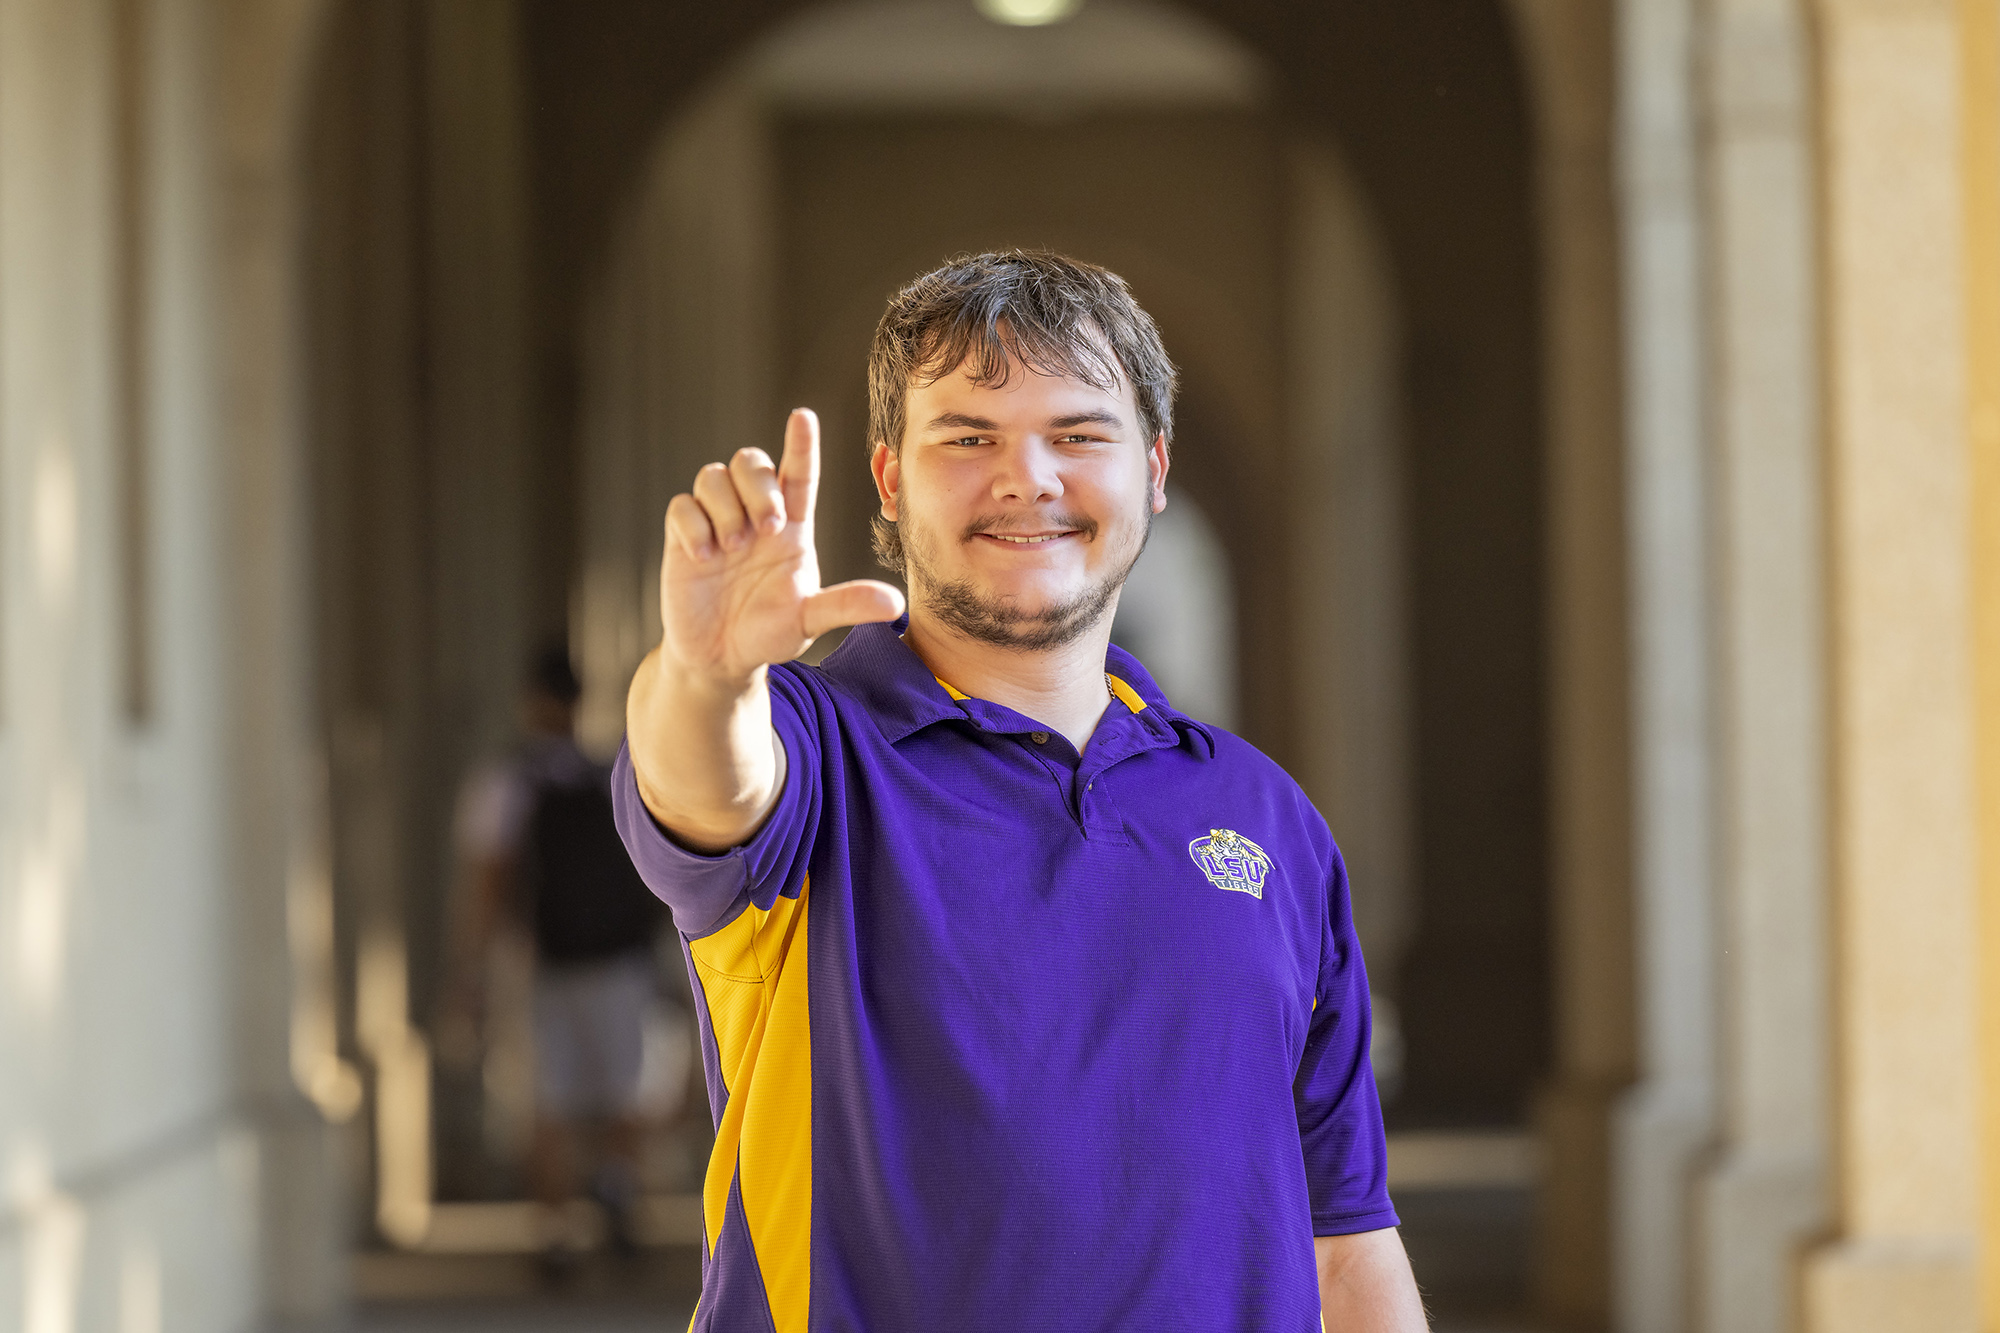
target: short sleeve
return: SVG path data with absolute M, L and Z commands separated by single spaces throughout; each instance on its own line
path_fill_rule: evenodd
M 733 920 L 747 904 L 766 909 L 780 896 L 797 897 L 802 888 L 822 809 L 821 712 L 813 692 L 797 672 L 780 667 L 769 672 L 773 727 L 786 753 L 786 773 L 778 801 L 760 829 L 744 844 L 713 857 L 688 851 L 672 841 L 642 803 L 627 745 L 621 745 L 612 773 L 612 798 L 618 831 L 641 879 L 670 908 L 676 928 L 690 939 L 706 935 Z
M 1399 1225 L 1387 1191 L 1386 1148 L 1380 1105 L 1369 1057 L 1371 1015 L 1367 977 L 1352 919 L 1345 869 L 1336 850 L 1332 857 L 1314 1010 L 1293 1086 L 1315 1236 L 1360 1233 Z

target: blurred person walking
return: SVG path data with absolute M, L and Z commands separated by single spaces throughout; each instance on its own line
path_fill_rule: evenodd
M 566 650 L 558 644 L 536 654 L 522 699 L 527 740 L 511 759 L 473 776 L 460 794 L 458 843 L 471 877 L 471 908 L 461 976 L 473 991 L 493 932 L 509 919 L 532 936 L 535 958 L 533 1001 L 536 1114 L 528 1166 L 532 1187 L 545 1212 L 545 1268 L 559 1277 L 576 1259 L 577 1244 L 566 1228 L 566 1205 L 575 1198 L 590 1129 L 598 1132 L 589 1192 L 604 1207 L 614 1245 L 631 1252 L 644 1122 L 640 1098 L 646 1015 L 659 987 L 655 947 L 665 910 L 635 872 L 618 839 L 609 792 L 609 769 L 586 756 L 574 739 L 576 705 L 581 691 Z M 475 1014 L 480 1006 L 475 993 L 463 1002 Z

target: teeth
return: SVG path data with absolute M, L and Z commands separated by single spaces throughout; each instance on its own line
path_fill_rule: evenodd
M 1020 537 L 1001 534 L 990 534 L 1001 540 L 1019 544 L 1036 544 L 1052 540 L 1064 534 L 1051 534 L 1043 536 L 1027 537 Z

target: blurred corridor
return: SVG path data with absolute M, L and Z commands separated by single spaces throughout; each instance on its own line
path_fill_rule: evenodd
M 583 1257 L 553 1283 L 533 1259 L 553 1225 L 531 1200 L 533 951 L 519 931 L 473 934 L 461 801 L 469 779 L 522 744 L 521 671 L 537 644 L 567 642 L 581 682 L 576 736 L 596 759 L 617 748 L 630 672 L 657 638 L 660 515 L 702 462 L 775 439 L 788 406 L 818 408 L 829 446 L 818 539 L 827 581 L 870 575 L 863 354 L 887 294 L 954 251 L 1048 245 L 1119 271 L 1157 319 L 1184 376 L 1172 495 L 1113 631 L 1185 710 L 1242 733 L 1299 778 L 1342 844 L 1373 987 L 1393 1195 L 1442 1327 L 1728 1333 L 2000 1329 L 2000 251 L 2000 0 L 741 0 L 0 0 L 0 1329 L 653 1328 L 693 1307 L 709 1115 L 672 942 L 646 1001 L 636 1257 L 612 1255 L 594 1203 L 563 1214 Z

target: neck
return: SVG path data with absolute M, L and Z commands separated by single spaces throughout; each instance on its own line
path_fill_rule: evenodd
M 935 675 L 963 693 L 1013 709 L 1066 737 L 1081 753 L 1110 702 L 1104 674 L 1112 616 L 1108 610 L 1095 625 L 1066 645 L 1033 651 L 1008 648 L 971 638 L 930 616 L 921 603 L 913 600 L 905 640 Z

